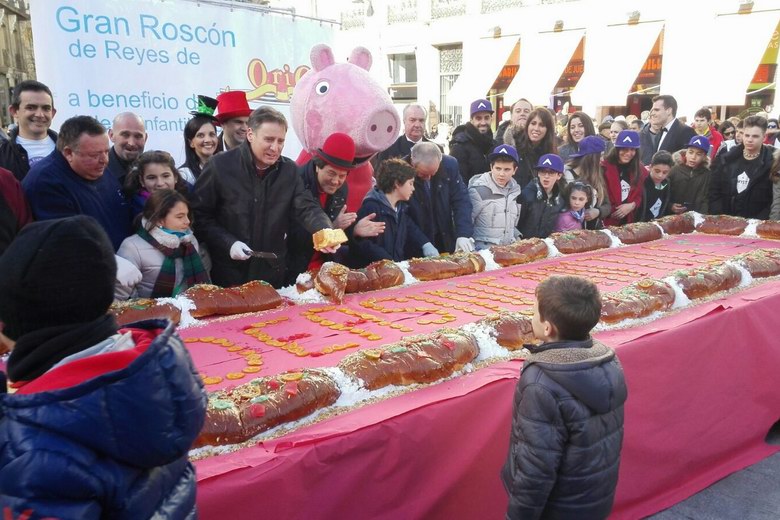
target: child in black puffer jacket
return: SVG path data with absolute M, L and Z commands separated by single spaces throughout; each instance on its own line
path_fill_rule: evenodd
M 614 501 L 623 435 L 623 410 L 627 392 L 622 369 L 613 350 L 594 340 L 589 334 L 600 318 L 601 298 L 596 285 L 584 279 L 571 276 L 547 278 L 537 288 L 532 324 L 535 336 L 545 341 L 539 346 L 526 346 L 532 353 L 526 360 L 515 393 L 509 455 L 502 471 L 502 479 L 509 495 L 507 518 L 528 520 L 541 518 L 602 519 L 609 515 Z

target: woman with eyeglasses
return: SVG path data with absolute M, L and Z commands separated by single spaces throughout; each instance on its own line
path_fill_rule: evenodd
M 569 118 L 566 128 L 566 144 L 560 147 L 558 154 L 564 162 L 567 162 L 571 154 L 576 153 L 579 149 L 580 142 L 586 137 L 595 135 L 596 131 L 591 118 L 583 112 L 574 112 Z
M 516 147 L 520 160 L 514 178 L 519 185 L 525 187 L 535 176 L 534 168 L 541 156 L 547 154 L 557 154 L 557 150 L 555 130 L 555 124 L 552 113 L 547 108 L 537 108 L 530 113 L 525 127 L 513 134 L 513 138 L 506 143 Z
M 643 184 L 648 172 L 639 159 L 640 138 L 639 133 L 625 129 L 618 134 L 614 148 L 609 151 L 602 164 L 608 194 L 613 206 L 612 212 L 604 221 L 604 225 L 621 225 L 635 221 L 634 213 L 642 202 Z
M 564 172 L 564 181 L 568 183 L 580 181 L 592 187 L 592 197 L 584 213 L 585 229 L 603 229 L 603 219 L 609 216 L 611 212 L 611 205 L 601 168 L 602 153 L 606 150 L 606 143 L 600 136 L 587 136 L 580 142 L 579 149 L 576 153 L 572 154 Z

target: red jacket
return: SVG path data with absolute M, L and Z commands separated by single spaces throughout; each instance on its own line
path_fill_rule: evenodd
M 602 166 L 608 194 L 612 205 L 613 211 L 620 205 L 624 203 L 635 203 L 637 207 L 641 206 L 644 182 L 648 174 L 647 169 L 642 165 L 640 179 L 631 186 L 628 196 L 625 201 L 621 201 L 622 197 L 620 175 L 616 165 L 602 160 Z M 621 221 L 610 216 L 604 219 L 605 226 L 616 225 L 620 225 L 634 222 L 634 212 L 631 212 Z

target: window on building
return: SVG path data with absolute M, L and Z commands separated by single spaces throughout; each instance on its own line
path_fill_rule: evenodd
M 440 63 L 439 67 L 440 75 L 440 118 L 441 122 L 450 124 L 450 130 L 462 123 L 462 108 L 458 105 L 451 105 L 447 100 L 448 93 L 458 78 L 462 70 L 463 54 L 462 44 L 455 46 L 439 47 L 439 53 Z
M 399 101 L 413 101 L 417 99 L 417 72 L 416 55 L 413 53 L 405 53 L 403 54 L 392 54 L 388 55 L 389 71 L 392 83 L 390 89 L 391 99 Z

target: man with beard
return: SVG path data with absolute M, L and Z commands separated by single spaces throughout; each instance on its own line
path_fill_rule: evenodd
M 246 98 L 246 93 L 242 91 L 228 91 L 220 94 L 217 98 L 217 107 L 215 116 L 219 124 L 222 128 L 218 143 L 217 152 L 226 151 L 240 146 L 246 139 L 248 127 L 248 121 L 251 111 Z
M 493 137 L 491 127 L 492 119 L 494 111 L 490 102 L 486 99 L 478 99 L 471 103 L 470 110 L 470 121 L 463 125 L 458 126 L 453 132 L 452 139 L 450 143 L 450 154 L 458 160 L 460 173 L 467 186 L 469 180 L 472 176 L 482 174 L 490 169 L 487 156 L 493 150 Z
M 498 132 L 494 143 L 496 147 L 505 144 L 510 144 L 514 147 L 516 144 L 515 134 L 521 133 L 525 128 L 529 114 L 533 111 L 533 106 L 526 98 L 521 98 L 512 105 L 511 110 L 511 117 L 509 126 L 502 131 Z
M 117 179 L 120 185 L 124 185 L 125 179 L 131 168 L 133 163 L 143 151 L 148 137 L 143 118 L 131 112 L 124 112 L 119 114 L 114 118 L 111 129 L 107 133 L 113 145 L 109 153 L 108 171 Z

